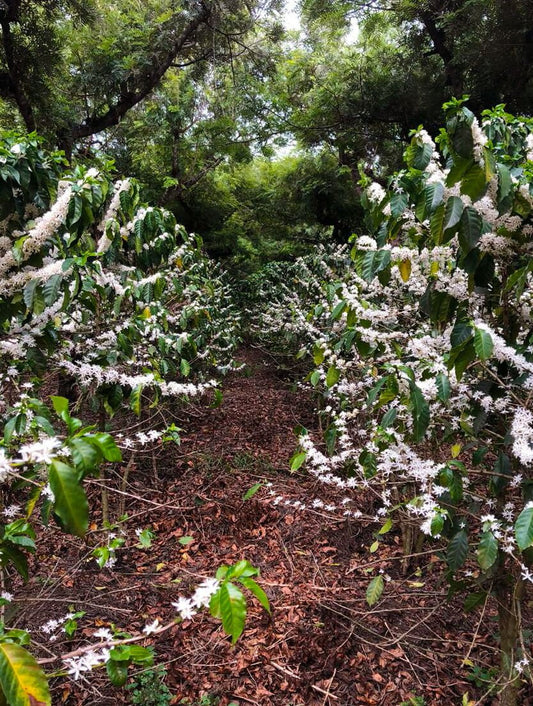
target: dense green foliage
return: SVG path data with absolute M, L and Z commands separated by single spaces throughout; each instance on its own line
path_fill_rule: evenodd
M 325 438 L 318 440 L 306 434 L 300 437 L 301 450 L 293 457 L 292 470 L 305 466 L 321 481 L 347 495 L 343 502 L 346 516 L 380 523 L 372 553 L 395 527 L 401 533 L 405 554 L 422 551 L 422 541 L 435 541 L 442 552 L 450 596 L 465 591 L 465 611 L 494 601 L 499 617 L 501 655 L 501 704 L 516 704 L 521 674 L 529 674 L 529 654 L 524 636 L 520 605 L 530 591 L 533 536 L 533 509 L 530 474 L 533 438 L 530 386 L 532 381 L 531 248 L 533 201 L 533 121 L 515 118 L 499 108 L 483 114 L 483 129 L 461 100 L 446 104 L 446 128 L 440 131 L 437 147 L 425 129 L 416 130 L 405 153 L 406 168 L 388 178 L 387 188 L 365 179 L 366 235 L 354 236 L 350 260 L 345 249 L 298 261 L 287 271 L 259 280 L 262 306 L 261 330 L 283 348 L 301 346 L 300 357 L 309 359 L 308 383 L 316 393 Z M 382 574 L 369 582 L 366 597 L 369 607 L 377 603 L 386 589 Z
M 27 511 L 0 527 L 0 565 L 4 576 L 28 576 L 27 553 L 35 551 L 35 511 L 73 535 L 84 537 L 91 513 L 83 482 L 120 458 L 129 445 L 180 440 L 176 427 L 140 431 L 135 439 L 114 438 L 106 426 L 115 415 L 170 403 L 183 405 L 192 395 L 219 404 L 218 380 L 232 365 L 244 314 L 249 331 L 276 349 L 295 352 L 308 368 L 307 382 L 316 395 L 324 439 L 303 435 L 291 465 L 367 501 L 369 488 L 381 506 L 344 511 L 354 518 L 381 522 L 373 552 L 388 533 L 399 528 L 408 553 L 422 541 L 438 543 L 451 593 L 465 592 L 467 610 L 495 599 L 500 623 L 502 705 L 513 706 L 529 662 L 520 623 L 520 606 L 532 580 L 533 506 L 530 467 L 533 459 L 532 344 L 533 125 L 531 115 L 533 102 L 533 8 L 520 0 L 303 0 L 300 35 L 283 31 L 279 2 L 231 0 L 120 2 L 64 0 L 7 0 L 0 4 L 0 124 L 7 129 L 0 142 L 0 370 L 6 392 L 1 409 L 0 475 L 5 482 L 20 481 Z M 220 569 L 215 580 L 196 595 L 198 605 L 208 605 L 235 642 L 243 630 L 246 613 L 245 588 L 268 610 L 254 567 L 244 561 Z M 10 703 L 50 703 L 46 679 L 27 649 L 27 633 L 5 630 L 0 639 L 0 686 Z M 72 675 L 105 663 L 112 683 L 124 684 L 131 664 L 150 665 L 152 653 L 116 639 L 86 662 L 64 661 Z M 229 275 L 203 252 L 208 252 L 246 281 L 238 309 Z M 114 538 L 93 553 L 102 567 L 111 565 L 122 540 Z M 387 589 L 382 575 L 374 575 L 365 598 L 372 608 Z M 181 599 L 177 609 L 182 619 L 195 613 L 191 599 Z M 52 397 L 41 395 L 45 378 L 61 381 Z M 88 426 L 76 417 L 84 405 L 99 419 Z M 438 132 L 444 102 L 447 125 Z

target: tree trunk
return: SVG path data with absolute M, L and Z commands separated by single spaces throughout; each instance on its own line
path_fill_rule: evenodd
M 520 680 L 515 670 L 521 625 L 520 620 L 520 605 L 524 590 L 524 583 L 522 579 L 511 582 L 509 574 L 506 573 L 504 564 L 502 565 L 499 572 L 496 594 L 498 605 L 498 613 L 500 637 L 500 645 L 502 688 L 500 694 L 499 706 L 518 706 L 518 692 Z

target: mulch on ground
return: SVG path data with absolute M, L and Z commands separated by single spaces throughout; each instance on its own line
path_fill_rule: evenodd
M 478 610 L 465 617 L 460 596 L 447 601 L 438 556 L 424 555 L 423 567 L 412 562 L 407 572 L 403 566 L 401 539 L 393 530 L 382 541 L 379 555 L 369 553 L 375 528 L 333 512 L 296 509 L 275 497 L 297 500 L 319 497 L 327 504 L 331 492 L 302 473 L 289 474 L 289 461 L 297 446 L 294 428 L 314 426 L 313 402 L 306 392 L 281 374 L 268 354 L 257 348 L 245 348 L 238 359 L 246 365 L 224 381 L 224 400 L 219 408 L 192 407 L 164 420 L 183 427 L 181 446 L 169 444 L 139 451 L 118 470 L 108 471 L 108 485 L 118 491 L 111 494 L 111 510 L 115 518 L 127 512 L 126 543 L 118 552 L 114 569 L 100 569 L 89 553 L 102 539 L 98 506 L 99 480 L 89 481 L 95 523 L 85 542 L 65 535 L 52 527 L 42 531 L 28 586 L 17 588 L 13 615 L 8 614 L 9 624 L 32 629 L 34 652 L 43 657 L 61 654 L 89 641 L 96 628 L 114 626 L 133 633 L 158 617 L 164 623 L 176 614 L 170 603 L 190 594 L 203 577 L 213 576 L 218 566 L 245 558 L 262 571 L 260 581 L 273 607 L 271 616 L 250 600 L 246 631 L 234 647 L 217 622 L 205 612 L 144 645 L 153 643 L 158 661 L 166 665 L 166 680 L 175 704 L 287 706 L 354 705 L 396 706 L 416 695 L 424 697 L 426 706 L 460 704 L 464 693 L 489 705 L 490 670 L 497 664 L 496 627 L 488 609 L 482 621 Z M 128 692 L 111 687 L 101 671 L 74 682 L 59 677 L 52 682 L 54 704 L 128 704 Z M 70 606 L 85 612 L 71 641 L 59 630 L 55 641 L 38 629 L 49 619 L 66 613 Z M 387 581 L 382 599 L 370 609 L 364 597 L 369 582 L 380 570 Z M 150 527 L 156 535 L 150 550 L 137 547 L 136 528 Z M 259 489 L 250 499 L 242 497 L 257 482 L 273 484 Z M 523 704 L 533 703 L 532 697 L 524 693 Z M 184 536 L 193 538 L 187 545 L 179 542 Z M 472 667 L 461 664 L 467 654 Z

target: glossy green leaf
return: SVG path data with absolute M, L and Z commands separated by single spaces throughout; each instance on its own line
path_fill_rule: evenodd
M 416 443 L 423 439 L 429 423 L 430 415 L 430 411 L 429 406 L 422 393 L 415 383 L 410 380 L 409 382 L 410 390 L 410 397 L 413 421 L 413 436 Z
M 403 193 L 393 193 L 390 199 L 390 204 L 391 214 L 395 219 L 399 216 L 404 212 L 407 207 L 408 203 L 408 198 L 407 194 L 402 192 Z
M 461 217 L 459 225 L 459 242 L 464 254 L 468 253 L 475 247 L 481 236 L 482 230 L 482 218 L 474 208 L 467 206 L 464 210 Z
M 226 582 L 221 585 L 218 591 L 220 595 L 220 613 L 224 630 L 232 639 L 232 643 L 235 643 L 243 632 L 246 615 L 246 602 L 243 594 L 241 590 L 231 582 Z
M 247 577 L 242 576 L 239 580 L 242 585 L 254 595 L 264 609 L 269 613 L 271 613 L 271 610 L 268 598 L 264 591 L 254 579 Z
M 251 486 L 246 492 L 243 496 L 241 500 L 246 501 L 252 498 L 263 486 L 263 482 L 258 482 Z
M 0 643 L 0 685 L 7 701 L 10 706 L 51 706 L 51 697 L 46 676 L 37 663 L 33 656 L 17 643 Z
M 461 567 L 466 560 L 468 552 L 468 536 L 465 530 L 460 530 L 454 535 L 449 543 L 446 556 L 446 560 L 450 568 L 454 571 Z
M 79 537 L 83 537 L 87 531 L 89 520 L 89 508 L 85 492 L 78 482 L 78 475 L 75 469 L 60 461 L 53 461 L 49 470 L 49 481 L 54 497 L 53 511 L 58 517 L 64 530 Z
M 533 507 L 526 506 L 522 511 L 518 517 L 515 524 L 515 536 L 518 546 L 522 551 L 533 545 Z
M 414 148 L 412 153 L 412 157 L 407 156 L 408 166 L 409 166 L 417 170 L 422 171 L 429 165 L 433 151 L 432 144 L 424 143 L 420 145 L 418 144 L 413 145 Z
M 492 355 L 494 348 L 494 346 L 491 335 L 483 329 L 476 328 L 474 335 L 474 345 L 477 356 L 483 361 L 488 360 Z
M 62 415 L 66 412 L 68 413 L 69 404 L 69 400 L 67 398 L 59 396 L 51 396 L 50 398 L 52 402 L 53 407 L 55 411 L 58 415 Z
M 72 458 L 77 470 L 81 471 L 84 474 L 94 471 L 100 458 L 97 448 L 83 438 L 79 437 L 70 439 L 68 443 L 71 450 Z
M 464 208 L 463 200 L 459 197 L 453 196 L 446 201 L 443 229 L 444 239 L 445 242 L 453 237 L 457 231 Z
M 290 468 L 291 472 L 295 472 L 302 466 L 305 461 L 307 457 L 307 452 L 299 452 L 293 456 L 290 462 Z
M 443 229 L 445 218 L 445 206 L 441 203 L 433 212 L 430 217 L 430 230 L 432 237 L 437 244 L 441 243 L 443 239 Z
M 472 201 L 476 201 L 484 195 L 487 187 L 487 182 L 485 170 L 475 162 L 463 176 L 461 183 L 461 193 L 470 197 Z
M 339 381 L 340 377 L 340 371 L 336 367 L 332 365 L 328 369 L 326 376 L 326 383 L 327 387 L 331 387 Z
M 132 391 L 130 397 L 130 407 L 136 416 L 140 416 L 141 411 L 142 397 L 143 386 L 138 384 Z
M 117 687 L 123 686 L 126 682 L 128 677 L 128 668 L 129 664 L 128 661 L 118 661 L 110 658 L 106 663 L 106 671 L 112 684 Z
M 55 274 L 46 281 L 43 286 L 43 290 L 44 300 L 47 306 L 50 306 L 56 302 L 61 287 L 61 283 L 63 279 L 63 276 L 59 274 Z
M 110 434 L 103 432 L 99 432 L 93 435 L 95 442 L 100 449 L 105 459 L 110 462 L 118 462 L 122 460 L 121 452 Z
M 379 600 L 383 593 L 384 587 L 384 580 L 381 574 L 372 579 L 366 590 L 366 600 L 369 606 L 375 605 Z
M 381 421 L 380 426 L 385 429 L 393 425 L 396 419 L 397 415 L 397 408 L 390 408 L 383 417 Z
M 376 275 L 390 264 L 391 260 L 391 255 L 389 250 L 370 250 L 372 251 L 365 252 L 362 258 L 361 274 L 364 279 L 369 282 L 373 280 Z
M 477 551 L 477 558 L 479 565 L 483 571 L 487 571 L 496 561 L 498 554 L 498 542 L 491 531 L 487 531 L 482 533 Z
M 448 376 L 443 373 L 439 373 L 436 377 L 436 382 L 438 393 L 438 397 L 440 401 L 445 402 L 449 400 L 451 389 L 450 382 Z
M 444 192 L 444 185 L 439 182 L 427 184 L 424 191 L 425 209 L 426 217 L 429 218 L 436 208 L 442 204 Z

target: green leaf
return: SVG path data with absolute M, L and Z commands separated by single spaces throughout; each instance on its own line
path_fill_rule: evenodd
M 465 255 L 468 253 L 475 247 L 481 236 L 482 230 L 482 218 L 474 208 L 467 206 L 464 210 L 461 217 L 459 225 L 459 242 L 463 252 Z
M 336 384 L 340 378 L 340 371 L 336 367 L 332 365 L 328 369 L 326 376 L 326 384 L 328 388 L 329 388 Z
M 474 144 L 473 139 L 471 125 L 468 121 L 463 118 L 456 123 L 454 130 L 450 125 L 449 131 L 452 141 L 453 147 L 460 157 L 464 159 L 468 159 L 472 157 Z
M 372 250 L 364 253 L 362 257 L 361 274 L 364 279 L 369 282 L 373 280 L 376 274 L 387 267 L 391 261 L 391 255 L 389 250 Z
M 483 571 L 487 571 L 496 561 L 498 554 L 498 542 L 491 531 L 487 531 L 482 533 L 477 551 L 477 559 L 480 566 Z
M 386 519 L 386 520 L 382 527 L 378 530 L 378 535 L 382 535 L 388 533 L 392 527 L 393 525 L 392 519 L 390 517 Z
M 366 403 L 368 407 L 373 406 L 381 391 L 383 387 L 387 384 L 389 380 L 389 376 L 385 376 L 380 379 L 368 393 Z
M 515 525 L 515 535 L 517 544 L 522 551 L 533 545 L 533 507 L 525 507 L 517 518 Z
M 448 546 L 446 560 L 450 568 L 454 571 L 461 567 L 464 563 L 466 559 L 468 551 L 468 536 L 465 530 L 459 530 L 452 538 Z
M 68 413 L 69 404 L 69 400 L 67 398 L 58 396 L 51 396 L 50 398 L 52 402 L 53 407 L 56 413 L 60 416 L 66 412 Z
M 448 376 L 443 373 L 439 373 L 436 378 L 436 382 L 438 393 L 438 397 L 442 402 L 446 402 L 449 400 L 451 388 Z
M 44 299 L 47 306 L 50 306 L 56 302 L 60 289 L 63 276 L 59 274 L 56 274 L 51 277 L 44 283 L 43 288 Z
M 455 348 L 459 346 L 463 343 L 471 339 L 473 334 L 473 330 L 471 326 L 465 322 L 458 321 L 455 325 L 451 333 L 450 337 L 450 341 L 453 347 Z
M 517 298 L 521 297 L 528 281 L 528 275 L 533 269 L 533 260 L 530 260 L 527 265 L 515 271 L 508 277 L 503 290 L 505 292 L 511 291 L 516 286 L 515 292 L 514 292 Z
M 249 577 L 259 575 L 259 570 L 253 566 L 248 560 L 239 560 L 233 565 L 229 567 L 227 574 L 227 578 L 239 578 L 243 576 Z
M 130 397 L 130 407 L 136 416 L 140 416 L 141 411 L 142 393 L 143 389 L 143 385 L 137 385 L 132 391 Z
M 0 558 L 2 567 L 7 566 L 10 561 L 17 571 L 26 582 L 28 579 L 28 562 L 24 553 L 15 546 L 11 544 L 9 545 L 5 544 L 0 549 Z
M 181 545 L 186 546 L 190 544 L 194 541 L 194 537 L 190 536 L 181 536 L 178 541 Z
M 189 363 L 186 359 L 182 359 L 180 362 L 180 371 L 183 376 L 186 377 L 190 374 L 191 368 L 190 364 Z
M 369 606 L 372 606 L 376 604 L 380 598 L 383 592 L 384 588 L 384 580 L 381 574 L 372 579 L 366 590 L 366 600 Z
M 487 188 L 486 171 L 475 162 L 463 176 L 461 183 L 461 193 L 469 196 L 474 203 L 483 196 Z
M 221 586 L 218 592 L 220 595 L 220 612 L 224 631 L 231 636 L 233 645 L 237 641 L 243 631 L 246 617 L 246 602 L 241 590 L 231 582 L 225 582 Z
M 46 676 L 37 663 L 33 656 L 17 643 L 0 643 L 0 684 L 9 706 L 51 706 L 51 697 Z
M 413 424 L 413 434 L 415 442 L 419 442 L 423 439 L 429 423 L 430 415 L 430 411 L 429 406 L 421 391 L 413 381 L 409 380 L 410 392 L 411 390 L 410 399 L 412 408 Z
M 470 612 L 480 605 L 486 600 L 487 594 L 483 592 L 475 592 L 467 595 L 464 602 L 464 608 L 465 612 Z
M 310 377 L 310 381 L 313 387 L 315 387 L 319 384 L 321 375 L 319 370 L 314 370 Z
M 390 204 L 391 214 L 395 219 L 399 216 L 404 212 L 407 207 L 408 203 L 408 197 L 406 193 L 394 193 L 390 199 Z
M 436 514 L 433 518 L 431 522 L 430 529 L 431 535 L 434 537 L 441 534 L 442 530 L 444 526 L 444 517 L 440 514 Z
M 271 610 L 268 598 L 266 594 L 262 588 L 258 585 L 256 581 L 251 578 L 245 576 L 239 578 L 240 583 L 253 594 L 265 610 L 269 613 L 271 613 Z
M 390 408 L 383 417 L 381 421 L 380 426 L 385 429 L 393 425 L 395 420 L 397 416 L 397 408 Z
M 494 346 L 491 335 L 485 330 L 476 328 L 474 335 L 474 343 L 475 351 L 479 358 L 484 361 L 489 359 L 493 352 Z
M 512 193 L 513 185 L 511 173 L 508 167 L 502 164 L 497 164 L 498 182 L 498 191 L 497 195 L 499 212 L 500 214 L 509 209 L 512 203 Z
M 323 362 L 324 358 L 324 352 L 323 348 L 315 344 L 313 347 L 313 358 L 315 365 L 319 365 Z
M 433 152 L 433 148 L 431 144 L 424 143 L 421 145 L 417 144 L 412 146 L 414 147 L 412 157 L 408 159 L 408 166 L 420 171 L 425 170 L 431 159 Z
M 36 278 L 28 282 L 25 286 L 23 290 L 23 299 L 26 306 L 29 311 L 33 311 L 33 305 L 35 296 L 35 292 L 39 282 Z
M 428 218 L 433 214 L 437 207 L 442 204 L 444 192 L 444 185 L 439 182 L 427 185 L 424 191 L 425 213 L 426 218 Z
M 437 244 L 442 243 L 444 221 L 445 217 L 445 208 L 444 204 L 440 204 L 432 214 L 430 218 L 430 229 L 432 237 Z
M 119 462 L 122 460 L 121 451 L 117 446 L 113 438 L 110 434 L 103 432 L 99 432 L 93 435 L 94 440 L 100 449 L 105 459 L 110 462 Z
M 54 497 L 54 512 L 59 518 L 64 530 L 76 536 L 83 537 L 87 531 L 89 520 L 89 509 L 86 495 L 84 489 L 78 484 L 78 477 L 75 469 L 59 461 L 53 461 L 49 470 L 49 481 Z
M 290 468 L 291 472 L 295 472 L 302 466 L 305 461 L 307 457 L 307 452 L 300 452 L 295 454 L 292 458 L 290 462 Z
M 68 215 L 69 220 L 71 226 L 76 224 L 79 220 L 82 214 L 83 208 L 83 202 L 80 196 L 76 195 L 71 199 L 69 204 Z
M 335 321 L 339 319 L 346 308 L 346 302 L 344 301 L 339 301 L 333 309 L 331 314 L 331 318 Z
M 476 355 L 474 346 L 470 343 L 467 343 L 464 348 L 464 349 L 459 352 L 454 361 L 454 367 L 456 376 L 458 381 L 461 379 L 463 374 L 470 363 L 474 360 Z
M 123 686 L 127 682 L 129 661 L 118 661 L 110 658 L 106 663 L 106 670 L 112 684 L 117 687 Z
M 446 202 L 443 228 L 444 242 L 450 240 L 457 231 L 464 208 L 463 200 L 460 197 L 452 196 Z
M 259 482 L 254 484 L 251 488 L 249 488 L 243 496 L 241 500 L 246 501 L 252 498 L 263 486 L 263 482 Z
M 68 443 L 72 453 L 72 460 L 73 460 L 77 470 L 81 471 L 84 475 L 96 469 L 100 457 L 97 448 L 82 438 L 71 438 Z

